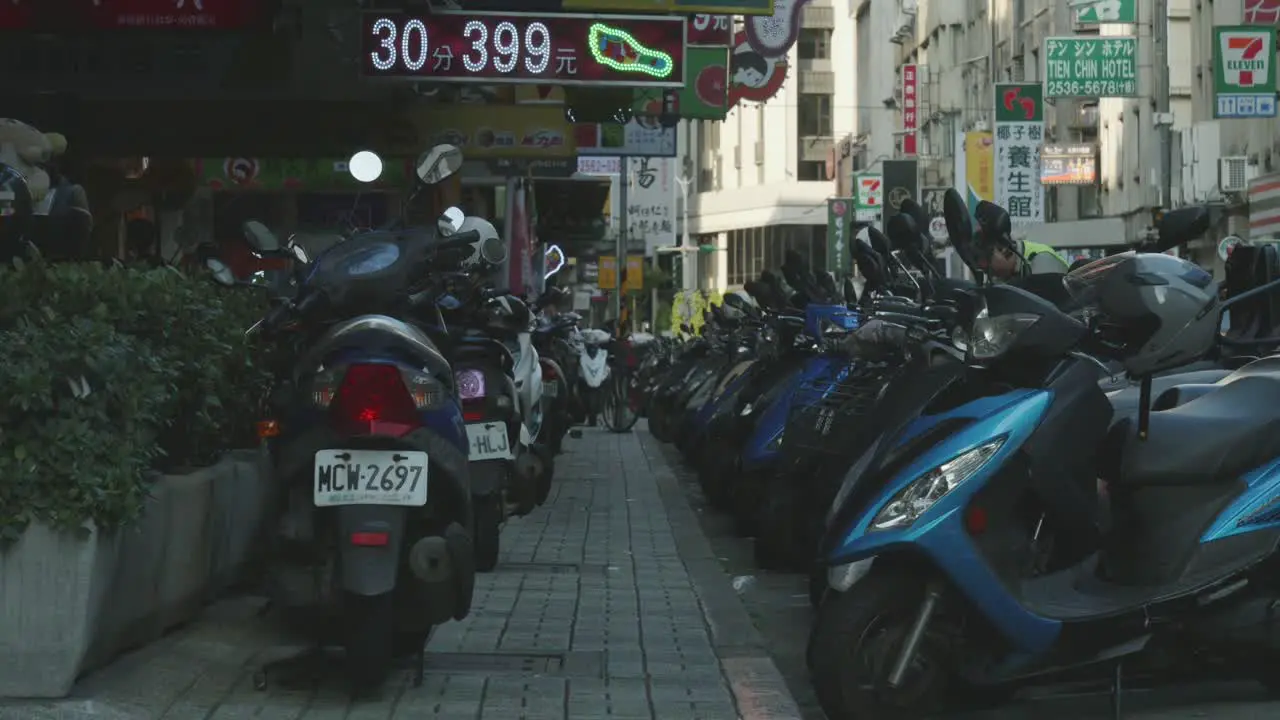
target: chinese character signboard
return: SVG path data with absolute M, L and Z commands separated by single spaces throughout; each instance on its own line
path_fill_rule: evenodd
M 944 241 L 948 239 L 949 235 L 944 216 L 944 197 L 949 188 L 940 186 L 922 188 L 920 204 L 929 218 L 929 232 L 934 241 Z
M 732 45 L 733 37 L 733 28 L 732 17 L 728 15 L 694 14 L 688 18 L 686 33 L 686 42 L 688 47 L 710 47 L 727 48 Z
M 1139 40 L 1135 37 L 1053 37 L 1045 39 L 1045 97 L 1088 97 L 1093 98 L 1138 97 L 1137 48 Z
M 663 127 L 656 119 L 645 117 L 635 117 L 625 125 L 614 123 L 577 123 L 572 126 L 576 144 L 577 156 L 664 157 L 675 157 L 677 147 L 676 127 Z M 476 106 L 491 113 L 492 107 Z M 463 106 L 453 105 L 450 110 L 456 110 Z M 564 110 L 557 108 L 562 116 Z
M 862 173 L 854 175 L 854 197 L 855 221 L 859 223 L 873 223 L 878 226 L 881 218 L 883 202 L 883 176 L 877 173 Z
M 961 132 L 957 140 L 957 146 L 964 149 L 956 154 L 953 181 L 957 189 L 961 189 L 969 208 L 972 212 L 981 200 L 994 201 L 994 142 L 992 133 L 983 131 Z
M 1244 118 L 1275 117 L 1277 113 L 1275 93 L 1277 89 L 1275 71 L 1277 31 L 1275 27 L 1245 26 L 1220 26 L 1214 28 L 1213 50 L 1215 118 Z
M 1098 180 L 1097 164 L 1097 150 L 1093 144 L 1085 143 L 1066 145 L 1044 145 L 1041 150 L 1041 160 L 1040 181 L 1042 185 L 1094 185 Z
M 672 246 L 678 243 L 675 230 L 675 188 L 676 162 L 673 158 L 627 158 L 630 181 L 628 192 L 628 206 L 624 215 L 628 222 L 628 242 L 638 245 L 642 240 L 646 255 L 652 255 L 657 247 Z
M 917 112 L 918 84 L 918 66 L 914 64 L 907 64 L 902 67 L 902 85 L 903 107 L 902 115 L 903 123 L 902 154 L 910 156 L 917 154 L 917 132 L 919 120 Z
M 995 203 L 1005 208 L 1014 224 L 1043 223 L 1044 209 L 1043 189 L 1040 183 L 1040 153 L 1043 140 L 1044 120 L 1042 86 L 1037 83 L 998 83 L 995 87 Z
M 685 80 L 684 61 L 686 18 L 659 16 L 600 16 L 594 15 L 451 12 L 422 13 L 370 12 L 363 15 L 361 66 L 364 77 L 418 81 L 505 84 L 683 87 Z
M 1122 23 L 1137 23 L 1137 0 L 1087 0 L 1078 5 L 1076 11 L 1076 23 L 1081 24 Z
M 854 212 L 854 198 L 829 198 L 827 202 L 828 208 L 826 254 L 828 271 L 835 273 L 839 278 L 851 271 L 851 254 L 849 249 L 851 222 Z

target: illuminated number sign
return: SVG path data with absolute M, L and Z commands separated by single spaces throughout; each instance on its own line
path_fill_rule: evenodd
M 459 13 L 448 12 L 424 15 L 367 12 L 363 19 L 362 67 L 364 76 L 442 82 L 526 83 L 564 85 L 683 87 L 686 18 L 661 16 L 602 16 L 581 14 Z

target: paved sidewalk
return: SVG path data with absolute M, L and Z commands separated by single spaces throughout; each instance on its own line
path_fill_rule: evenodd
M 496 572 L 478 578 L 475 608 L 468 620 L 443 626 L 429 644 L 428 674 L 421 688 L 410 687 L 407 673 L 394 674 L 380 699 L 350 705 L 338 688 L 292 691 L 274 687 L 259 693 L 252 688 L 253 667 L 290 649 L 269 618 L 257 618 L 258 601 L 239 599 L 218 604 L 195 624 L 82 680 L 71 700 L 0 705 L 0 720 L 103 718 L 129 720 L 348 719 L 582 720 L 608 718 L 623 720 L 791 720 L 801 715 L 665 461 L 634 434 L 615 435 L 589 429 L 559 457 L 554 494 L 546 506 L 504 528 L 502 560 Z

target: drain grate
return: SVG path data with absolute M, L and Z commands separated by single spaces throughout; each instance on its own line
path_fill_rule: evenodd
M 424 668 L 427 673 L 446 674 L 524 675 L 547 675 L 589 678 L 602 677 L 605 665 L 603 652 L 589 651 L 568 651 L 564 652 L 510 652 L 470 653 L 428 652 Z
M 498 564 L 496 571 L 501 572 L 551 574 L 575 574 L 580 572 L 580 565 L 572 563 L 538 563 L 534 562 L 524 563 L 516 562 L 512 563 L 508 562 Z

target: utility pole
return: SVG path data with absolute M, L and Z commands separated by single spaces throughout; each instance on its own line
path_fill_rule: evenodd
M 681 290 L 698 290 L 698 249 L 691 244 L 689 218 L 689 201 L 691 178 L 684 176 L 676 176 L 675 179 L 681 191 L 682 207 L 682 237 L 680 246 L 682 271 L 681 278 Z
M 615 261 L 615 322 L 620 321 L 622 316 L 623 298 L 624 292 L 623 281 L 627 264 L 626 259 L 627 241 L 629 220 L 628 207 L 628 194 L 631 175 L 629 157 L 620 157 L 619 194 L 619 214 L 621 221 L 616 236 Z
M 1159 167 L 1160 177 L 1158 207 L 1170 208 L 1172 204 L 1172 141 L 1171 86 L 1169 74 L 1169 23 L 1168 0 L 1155 0 L 1152 22 L 1153 55 L 1152 64 L 1156 110 L 1155 124 L 1159 134 Z

